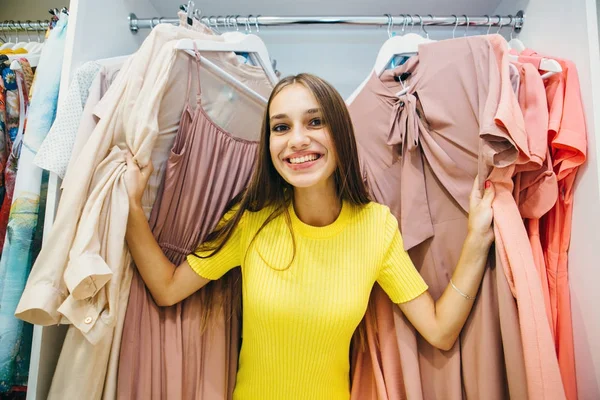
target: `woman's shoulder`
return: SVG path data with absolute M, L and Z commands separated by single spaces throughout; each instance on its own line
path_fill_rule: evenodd
M 388 206 L 378 203 L 372 201 L 364 205 L 359 206 L 355 206 L 356 212 L 356 216 L 361 219 L 365 218 L 379 223 L 385 223 L 391 219 L 395 219 Z

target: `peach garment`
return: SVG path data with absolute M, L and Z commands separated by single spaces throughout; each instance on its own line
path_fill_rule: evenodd
M 549 113 L 549 134 L 548 141 L 553 162 L 553 169 L 557 176 L 559 194 L 557 203 L 541 221 L 541 233 L 547 269 L 549 293 L 555 342 L 563 382 L 569 400 L 577 399 L 577 392 L 572 323 L 568 277 L 568 252 L 570 241 L 574 183 L 579 166 L 585 162 L 587 147 L 587 133 L 577 70 L 575 65 L 570 61 L 541 55 L 531 50 L 526 50 L 520 54 L 520 59 L 538 66 L 542 57 L 555 59 L 561 64 L 563 72 L 549 78 L 546 82 L 546 89 Z
M 504 168 L 493 168 L 488 178 L 493 182 L 496 189 L 496 197 L 493 204 L 494 212 L 494 226 L 497 248 L 502 259 L 508 279 L 518 304 L 529 393 L 530 399 L 563 399 L 565 395 L 555 354 L 550 350 L 553 346 L 552 335 L 546 319 L 542 290 L 528 238 L 517 206 L 512 196 L 513 186 L 512 178 L 515 165 Z M 524 121 L 515 95 L 503 85 L 504 90 L 500 94 L 500 98 L 496 123 L 499 129 L 508 133 L 512 139 L 525 154 L 529 153 Z M 505 40 L 498 36 L 490 36 L 489 39 L 494 48 L 503 80 L 508 81 L 508 50 Z M 520 113 L 521 118 L 513 118 Z
M 558 194 L 558 188 L 556 176 L 553 171 L 547 143 L 548 133 L 548 113 L 546 95 L 544 83 L 536 67 L 527 63 L 514 63 L 518 68 L 521 76 L 519 94 L 519 105 L 523 113 L 528 144 L 531 158 L 527 163 L 516 166 L 514 179 L 515 187 L 513 193 L 526 226 L 534 258 L 535 265 L 539 275 L 546 312 L 550 325 L 552 325 L 552 315 L 550 309 L 550 301 L 546 265 L 539 232 L 539 219 L 550 210 L 556 202 Z

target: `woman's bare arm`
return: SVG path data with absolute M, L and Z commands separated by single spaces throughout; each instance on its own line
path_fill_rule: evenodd
M 150 291 L 156 303 L 160 306 L 169 306 L 177 303 L 186 298 L 207 284 L 209 280 L 198 275 L 185 260 L 179 267 L 170 262 L 163 252 L 153 235 L 141 205 L 141 199 L 153 170 L 152 164 L 140 168 L 134 160 L 132 155 L 127 153 L 127 169 L 124 177 L 129 199 L 129 213 L 126 236 L 127 243 L 138 270 L 143 280 Z

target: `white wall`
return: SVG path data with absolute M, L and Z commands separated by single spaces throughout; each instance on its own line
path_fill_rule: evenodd
M 588 130 L 588 159 L 584 167 L 580 170 L 576 187 L 574 203 L 573 231 L 569 256 L 569 274 L 576 353 L 576 364 L 580 399 L 600 399 L 600 313 L 598 309 L 600 302 L 600 270 L 598 262 L 598 250 L 600 242 L 600 215 L 599 164 L 600 143 L 598 134 L 600 127 L 600 56 L 596 6 L 595 0 L 531 0 L 527 1 L 505 1 L 496 12 L 502 13 L 508 9 L 514 9 L 515 4 L 526 11 L 526 20 L 520 38 L 526 45 L 543 53 L 559 56 L 574 61 L 578 68 Z
M 261 27 L 259 34 L 266 44 L 271 58 L 277 60 L 277 69 L 281 71 L 283 76 L 305 72 L 316 74 L 331 83 L 341 94 L 343 98 L 347 98 L 371 72 L 380 47 L 388 39 L 387 27 L 378 28 L 374 27 L 359 28 L 353 27 L 313 27 L 300 28 Z M 430 27 L 428 31 L 431 39 L 440 39 L 452 37 L 452 29 L 436 27 Z M 469 28 L 470 33 L 484 33 L 488 28 Z M 464 27 L 457 27 L 456 36 L 464 34 Z M 417 24 L 414 28 L 415 33 L 420 32 L 420 28 Z M 399 31 L 401 27 L 396 25 L 395 30 Z

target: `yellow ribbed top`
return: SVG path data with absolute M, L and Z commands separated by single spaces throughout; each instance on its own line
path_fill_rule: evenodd
M 372 288 L 376 280 L 396 304 L 414 299 L 428 289 L 403 247 L 397 221 L 387 207 L 374 203 L 360 207 L 344 202 L 339 216 L 334 223 L 325 227 L 310 226 L 299 220 L 291 205 L 289 211 L 296 242 L 296 256 L 288 269 L 293 253 L 293 242 L 284 216 L 279 217 L 269 223 L 260 233 L 250 248 L 249 244 L 261 225 L 272 212 L 271 208 L 244 214 L 230 239 L 219 253 L 207 259 L 201 259 L 192 255 L 188 256 L 188 262 L 199 275 L 208 279 L 217 279 L 234 267 L 242 265 L 243 335 L 234 400 L 346 400 L 350 399 L 349 354 L 351 337 L 365 313 Z

